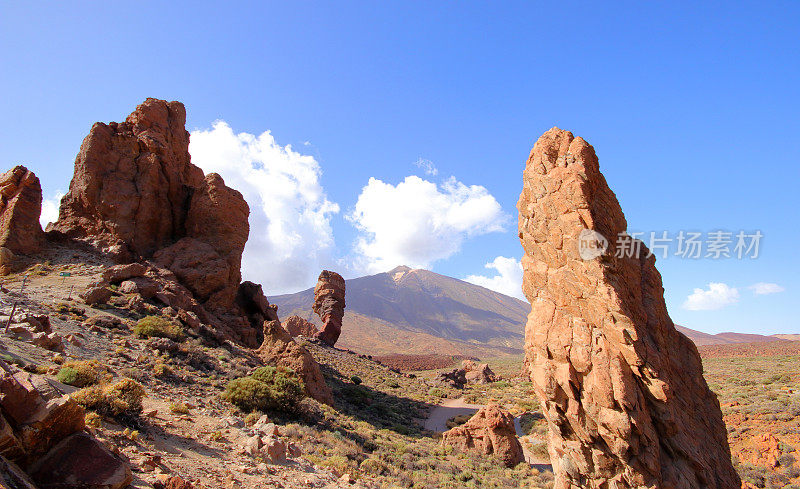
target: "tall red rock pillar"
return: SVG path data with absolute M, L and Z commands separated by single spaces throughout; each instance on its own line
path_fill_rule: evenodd
M 675 329 L 666 309 L 661 278 L 646 247 L 641 242 L 638 256 L 617 255 L 617 237 L 628 228 L 617 199 L 600 172 L 593 146 L 568 132 L 553 127 L 535 143 L 524 172 L 524 187 L 518 203 L 520 237 L 523 247 L 524 293 L 533 305 L 526 328 L 526 364 L 549 426 L 549 451 L 556 479 L 555 489 L 642 489 L 738 489 L 741 481 L 734 470 L 718 400 L 703 380 L 701 359 L 693 343 Z
M 322 330 L 315 336 L 330 346 L 334 346 L 341 333 L 345 305 L 345 281 L 339 273 L 323 270 L 318 278 L 318 282 L 315 287 L 313 309 L 323 322 Z

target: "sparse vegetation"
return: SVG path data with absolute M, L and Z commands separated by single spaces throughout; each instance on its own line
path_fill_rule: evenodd
M 102 380 L 103 369 L 96 360 L 89 360 L 85 361 L 71 361 L 65 362 L 57 374 L 56 377 L 59 382 L 77 387 L 86 387 L 96 384 Z
M 251 375 L 232 380 L 227 385 L 221 397 L 246 412 L 261 411 L 279 411 L 287 413 L 296 413 L 300 402 L 305 396 L 305 389 L 303 383 L 292 370 L 267 366 L 256 369 Z
M 89 386 L 72 394 L 72 398 L 79 404 L 86 408 L 107 416 L 137 415 L 142 409 L 142 400 L 146 394 L 144 387 L 133 379 L 124 378 L 113 383 Z
M 160 316 L 146 316 L 137 322 L 133 329 L 134 334 L 140 337 L 147 338 L 158 337 L 167 338 L 176 341 L 181 341 L 184 337 L 184 332 L 182 327 L 178 324 L 170 320 Z

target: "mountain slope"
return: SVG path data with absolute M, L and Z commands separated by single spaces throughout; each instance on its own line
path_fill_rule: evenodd
M 522 352 L 524 327 L 530 307 L 528 303 L 473 284 L 425 270 L 398 267 L 388 272 L 347 280 L 346 307 L 340 342 L 342 346 L 369 354 L 408 353 L 436 353 L 452 355 L 480 356 Z M 319 325 L 319 320 L 312 311 L 313 288 L 298 293 L 271 297 L 269 301 L 278 305 L 280 317 L 296 314 Z
M 781 341 L 780 335 L 769 336 L 757 334 L 753 334 L 726 332 L 713 335 L 676 325 L 676 328 L 694 342 L 698 346 L 747 343 L 755 343 Z

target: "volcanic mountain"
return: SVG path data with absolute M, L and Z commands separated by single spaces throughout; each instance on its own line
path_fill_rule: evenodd
M 337 345 L 362 353 L 380 355 L 400 353 L 407 354 L 433 354 L 478 357 L 521 353 L 524 339 L 524 325 L 531 306 L 527 302 L 492 291 L 483 287 L 425 270 L 400 266 L 388 272 L 346 280 L 346 306 L 341 337 Z M 270 302 L 277 304 L 280 318 L 297 315 L 319 325 L 319 319 L 311 310 L 314 294 L 313 288 L 296 293 L 271 297 Z

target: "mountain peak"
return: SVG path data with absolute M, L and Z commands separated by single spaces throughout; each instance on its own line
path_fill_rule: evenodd
M 410 267 L 402 265 L 404 266 L 399 266 L 387 272 L 390 277 L 397 283 L 409 272 L 413 270 Z

